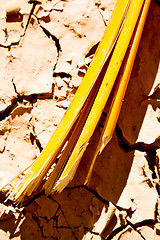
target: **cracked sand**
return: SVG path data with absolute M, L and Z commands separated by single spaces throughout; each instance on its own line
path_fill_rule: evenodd
M 95 190 L 91 193 L 82 187 L 75 188 L 83 184 L 96 141 L 100 131 L 98 126 L 92 139 L 92 143 L 85 153 L 76 175 L 69 188 L 65 190 L 60 194 L 48 198 L 43 195 L 24 208 L 19 210 L 1 205 L 0 230 L 0 239 L 84 239 L 101 239 L 100 235 L 105 225 L 103 221 L 97 226 L 98 220 L 105 205 L 107 215 L 108 206 L 102 199 L 112 202 L 116 207 L 116 211 L 113 217 L 109 219 L 108 227 L 103 233 L 105 239 L 135 239 L 158 240 L 160 233 L 159 173 L 160 147 L 158 139 L 160 135 L 159 113 L 159 95 L 152 95 L 156 86 L 160 83 L 159 70 L 160 49 L 158 43 L 160 39 L 160 31 L 158 27 L 160 10 L 153 1 L 151 6 L 128 89 L 118 123 L 125 137 L 131 145 L 140 142 L 149 144 L 149 150 L 143 152 L 139 149 L 126 152 L 120 147 L 116 133 L 104 152 L 98 157 L 89 188 Z M 88 56 L 92 47 L 97 45 L 103 33 L 114 5 L 115 1 L 76 0 L 72 1 L 38 1 L 43 4 L 36 4 L 32 15 L 33 5 L 26 0 L 19 1 L 20 9 L 17 14 L 20 14 L 19 22 L 6 22 L 5 1 L 0 2 L 0 20 L 1 24 L 0 43 L 0 56 L 1 60 L 0 79 L 0 112 L 1 116 L 0 143 L 0 159 L 1 163 L 0 176 L 0 186 L 5 185 L 8 181 L 32 162 L 40 152 L 35 139 L 39 140 L 41 147 L 43 148 L 59 123 L 80 82 L 85 71 L 84 66 L 90 62 L 92 54 Z M 149 154 L 155 141 L 157 147 L 154 151 L 155 155 Z M 150 156 L 152 165 L 148 164 Z M 32 142 L 31 133 L 35 136 Z M 96 191 L 99 195 L 93 195 Z

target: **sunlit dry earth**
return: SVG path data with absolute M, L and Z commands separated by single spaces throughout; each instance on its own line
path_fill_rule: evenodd
M 100 131 L 100 127 L 98 126 L 84 155 L 75 177 L 68 187 L 60 194 L 56 194 L 49 197 L 42 195 L 26 207 L 20 209 L 5 205 L 2 200 L 0 204 L 0 239 L 28 240 L 37 239 L 65 239 L 101 240 L 100 234 L 103 233 L 104 239 L 122 240 L 126 239 L 149 240 L 158 240 L 160 236 L 160 185 L 159 181 L 160 171 L 160 73 L 159 65 L 160 55 L 160 30 L 159 26 L 160 18 L 160 8 L 152 1 L 145 27 L 136 58 L 131 77 L 114 136 L 97 160 L 93 170 L 91 180 L 87 188 L 83 186 Z M 66 1 L 58 0 L 33 1 L 21 0 L 0 0 L 0 7 L 0 97 L 0 188 L 4 187 L 14 177 L 31 164 L 40 153 L 57 127 L 60 121 L 73 98 L 76 91 L 86 71 L 98 44 L 102 37 L 116 0 L 70 0 Z

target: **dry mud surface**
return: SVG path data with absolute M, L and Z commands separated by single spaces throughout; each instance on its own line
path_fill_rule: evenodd
M 160 184 L 159 180 L 160 174 L 160 72 L 159 64 L 160 56 L 160 8 L 152 1 L 129 84 L 115 133 L 113 138 L 102 153 L 97 159 L 89 186 L 85 187 L 83 185 L 89 166 L 100 130 L 98 126 L 81 162 L 75 177 L 68 187 L 60 194 L 56 194 L 49 197 L 42 195 L 27 206 L 20 209 L 5 205 L 2 200 L 0 204 L 0 239 L 29 240 L 50 239 L 65 240 L 71 239 L 96 240 L 104 239 L 121 240 L 160 240 Z M 0 0 L 0 7 L 0 127 L 0 189 L 16 175 L 32 163 L 44 147 L 60 121 L 71 101 L 87 69 L 98 43 L 102 36 L 114 6 L 116 0 L 45 0 L 36 2 L 24 0 Z

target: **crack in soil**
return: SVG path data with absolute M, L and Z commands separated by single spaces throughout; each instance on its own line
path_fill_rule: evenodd
M 119 227 L 112 231 L 111 234 L 108 234 L 110 235 L 105 238 L 104 236 L 101 236 L 103 240 L 112 240 L 113 238 L 114 237 L 128 226 L 126 224 L 125 226 L 123 225 Z
M 0 121 L 1 121 L 8 117 L 11 113 L 18 105 L 18 103 L 22 103 L 24 99 L 25 100 L 27 101 L 31 104 L 32 104 L 38 100 L 42 100 L 51 99 L 53 98 L 53 94 L 54 88 L 52 84 L 52 90 L 51 92 L 41 93 L 34 93 L 27 95 L 21 95 L 17 92 L 16 87 L 13 81 L 13 79 L 12 78 L 12 82 L 14 86 L 15 91 L 17 95 L 17 97 L 16 97 L 11 100 L 11 104 L 6 107 L 6 109 L 0 112 Z
M 120 146 L 125 152 L 129 152 L 137 150 L 141 152 L 146 152 L 145 157 L 148 163 L 150 169 L 152 173 L 152 178 L 155 179 L 159 179 L 160 176 L 159 171 L 159 161 L 156 150 L 160 149 L 159 143 L 155 143 L 157 142 L 157 138 L 154 143 L 148 144 L 147 144 L 143 142 L 138 142 L 134 144 L 130 144 L 126 138 L 123 135 L 122 131 L 118 125 L 119 124 L 117 124 L 115 129 L 118 140 L 118 142 Z
M 59 58 L 60 54 L 61 50 L 62 52 L 60 42 L 58 38 L 54 35 L 49 32 L 46 28 L 41 25 L 39 20 L 37 16 L 35 15 L 33 16 L 36 18 L 39 25 L 41 29 L 42 29 L 44 33 L 47 37 L 52 39 L 55 43 L 55 44 L 57 51 L 57 56 L 56 63 L 55 63 L 53 68 L 53 72 L 54 74 L 54 70 L 55 70 L 58 63 Z
M 155 179 L 159 179 L 160 176 L 158 172 L 159 167 L 158 164 L 159 166 L 157 159 L 158 161 L 157 156 L 156 150 L 151 150 L 146 152 L 146 156 L 145 156 L 149 166 L 149 168 L 152 172 L 152 178 Z
M 157 222 L 154 220 L 145 220 L 141 222 L 135 223 L 136 224 L 131 223 L 128 219 L 126 219 L 126 223 L 125 225 L 121 225 L 121 226 L 115 229 L 105 238 L 104 239 L 108 240 L 112 240 L 113 238 L 114 237 L 119 233 L 125 229 L 126 229 L 128 225 L 129 226 L 133 229 L 140 235 L 142 239 L 146 240 L 146 239 L 143 235 L 137 228 L 140 227 L 147 226 L 151 224 L 155 224 Z
M 19 95 L 19 94 L 17 90 L 16 85 L 14 82 L 14 75 L 11 81 L 13 85 L 14 90 L 17 95 L 18 97 Z
M 146 226 L 152 223 L 155 223 L 155 221 L 151 220 L 145 220 L 139 223 L 132 224 L 129 220 L 126 219 L 127 223 L 127 226 L 131 226 L 141 237 L 142 239 L 147 240 L 143 235 L 137 228 L 139 227 Z
M 136 150 L 143 152 L 155 151 L 160 148 L 159 144 L 157 144 L 154 142 L 150 144 L 149 144 L 142 142 L 138 142 L 134 144 L 130 144 L 128 140 L 124 137 L 122 131 L 118 125 L 119 124 L 117 124 L 115 129 L 119 144 L 122 149 L 126 152 L 130 152 Z
M 32 6 L 32 8 L 30 12 L 28 20 L 24 30 L 24 32 L 22 36 L 26 35 L 25 34 L 31 19 L 35 9 L 36 5 L 42 3 L 38 1 L 29 1 L 28 3 L 34 4 Z
M 13 46 L 14 46 L 19 44 L 20 40 L 16 42 L 11 42 L 10 44 L 6 45 L 0 43 L 0 47 L 4 48 L 8 48 L 9 52 L 12 45 Z
M 60 205 L 56 200 L 51 197 L 53 196 L 48 196 L 48 198 L 52 200 L 54 202 L 56 202 L 59 207 L 64 218 L 68 226 L 68 229 L 70 229 L 72 233 L 72 235 L 76 238 L 74 239 L 78 239 L 75 237 L 75 234 L 72 228 L 72 226 L 71 228 L 66 218 L 61 206 Z M 63 226 L 59 227 L 57 228 L 63 228 L 61 227 Z M 66 228 L 67 228 L 67 227 L 66 226 Z
M 40 27 L 41 27 L 43 31 L 46 35 L 48 38 L 52 38 L 52 39 L 55 43 L 57 50 L 58 56 L 59 58 L 59 54 L 61 50 L 62 52 L 59 40 L 56 36 L 50 33 L 47 29 L 40 25 Z
M 35 222 L 40 230 L 41 233 L 44 238 L 46 237 L 43 235 L 43 230 L 39 223 L 39 220 L 37 216 L 32 212 L 32 215 L 31 213 L 32 218 Z
M 95 3 L 95 4 L 97 7 L 98 11 L 100 14 L 102 18 L 104 25 L 107 26 L 107 23 L 104 16 L 103 15 L 100 9 L 99 8 L 100 5 Z
M 101 196 L 100 197 L 99 193 L 85 185 L 76 185 L 78 186 L 71 187 L 67 187 L 64 189 L 72 190 L 76 189 L 83 188 L 89 192 L 93 195 L 100 201 L 106 205 L 108 206 L 109 205 L 109 201 L 105 199 Z
M 35 127 L 32 121 L 33 117 L 31 117 L 29 121 L 30 123 L 31 129 L 32 127 L 32 132 L 30 132 L 30 136 L 31 144 L 34 145 L 34 142 L 38 148 L 41 153 L 43 149 L 43 148 L 41 144 L 40 140 L 39 140 L 35 130 Z

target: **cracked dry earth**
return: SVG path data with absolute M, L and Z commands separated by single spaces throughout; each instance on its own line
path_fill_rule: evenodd
M 102 153 L 97 159 L 89 186 L 85 188 L 83 184 L 88 171 L 97 139 L 100 133 L 100 126 L 99 124 L 84 155 L 75 177 L 69 185 L 61 194 L 57 194 L 47 197 L 43 195 L 33 200 L 28 206 L 21 208 L 5 205 L 2 200 L 0 204 L 0 240 L 7 239 L 21 240 L 57 239 L 98 240 L 102 239 L 123 240 L 156 240 L 160 239 L 160 149 L 160 70 L 159 66 L 160 54 L 160 8 L 152 1 L 127 91 L 116 129 L 113 138 Z M 48 0 L 39 1 L 15 0 L 0 0 L 0 9 L 0 124 L 0 188 L 7 184 L 12 178 L 32 163 L 40 153 L 55 130 L 71 101 L 89 65 L 98 43 L 102 36 L 114 6 L 115 0 Z

